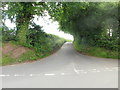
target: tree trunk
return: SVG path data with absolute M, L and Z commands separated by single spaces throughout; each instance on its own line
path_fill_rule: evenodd
M 33 7 L 32 3 L 29 3 L 25 2 L 27 3 L 22 2 L 20 3 L 23 8 L 22 7 L 22 11 L 21 9 L 20 12 L 16 17 L 16 28 L 17 26 L 16 38 L 20 44 L 25 44 L 27 40 L 26 36 L 28 31 L 29 23 L 32 17 L 31 10 L 28 10 L 28 9 Z
M 16 37 L 17 41 L 21 44 L 25 44 L 27 40 L 26 37 L 28 31 L 29 21 L 30 20 L 26 20 L 26 21 L 17 25 L 17 30 Z

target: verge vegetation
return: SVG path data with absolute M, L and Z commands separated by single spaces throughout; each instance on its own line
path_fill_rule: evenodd
M 34 27 L 29 29 L 29 34 L 27 36 L 27 43 L 23 44 L 21 44 L 18 42 L 12 39 L 14 39 L 14 34 L 13 36 L 11 35 L 7 35 L 13 32 L 3 32 L 7 34 L 3 34 L 3 41 L 4 39 L 2 48 L 3 49 L 2 52 L 3 53 L 2 57 L 2 61 L 0 61 L 2 65 L 14 64 L 16 63 L 29 62 L 34 61 L 38 59 L 43 58 L 53 53 L 61 47 L 66 41 L 66 40 L 55 35 L 49 34 L 45 34 L 47 33 L 43 32 L 41 27 L 37 25 L 34 24 Z
M 49 6 L 48 11 L 50 15 L 53 19 L 54 20 L 59 22 L 61 30 L 72 35 L 73 35 L 74 39 L 73 45 L 76 50 L 81 52 L 84 53 L 94 56 L 109 58 L 118 58 L 118 53 L 120 46 L 120 32 L 118 26 L 119 28 L 119 19 L 118 8 L 120 8 L 120 6 L 118 2 L 107 2 L 109 3 L 101 2 L 96 2 L 98 3 L 90 2 L 68 2 L 63 2 L 59 3 L 49 3 Z
M 120 55 L 117 54 L 120 48 L 120 39 L 119 22 L 120 16 L 118 13 L 120 6 L 118 2 L 95 2 L 97 3 L 91 2 L 39 2 L 3 2 L 2 5 L 2 19 L 3 23 L 2 28 L 0 25 L 0 33 L 2 30 L 2 40 L 0 39 L 3 43 L 3 48 L 5 44 L 6 46 L 5 42 L 10 42 L 12 48 L 14 44 L 15 45 L 19 48 L 21 48 L 23 54 L 19 55 L 20 54 L 16 54 L 20 57 L 17 59 L 12 59 L 17 57 L 13 56 L 14 57 L 9 56 L 14 52 L 8 53 L 6 54 L 8 55 L 3 55 L 3 65 L 9 64 L 11 63 L 22 62 L 29 59 L 30 60 L 34 60 L 38 58 L 42 58 L 49 55 L 49 54 L 57 48 L 61 46 L 66 40 L 50 34 L 45 34 L 47 33 L 43 32 L 42 27 L 38 26 L 39 25 L 34 24 L 34 20 L 35 16 L 39 16 L 40 17 L 45 16 L 46 12 L 47 11 L 51 18 L 53 20 L 58 22 L 60 26 L 59 29 L 66 33 L 72 34 L 74 38 L 73 45 L 75 49 L 83 53 L 91 55 L 101 57 L 112 58 L 116 58 Z M 4 20 L 5 20 L 10 18 L 11 22 L 14 22 L 16 26 L 15 29 L 9 29 L 9 28 L 5 26 Z M 13 51 L 17 53 L 17 50 Z M 29 56 L 33 55 L 33 57 Z M 0 36 L 1 38 L 1 33 Z

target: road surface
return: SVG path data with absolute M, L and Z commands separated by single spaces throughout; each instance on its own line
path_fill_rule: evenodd
M 118 60 L 111 59 L 95 58 L 97 57 L 86 56 L 79 53 L 74 50 L 71 43 L 66 43 L 61 47 L 62 48 L 52 55 L 37 61 L 30 63 L 19 64 L 13 65 L 3 66 L 2 69 L 2 87 L 5 88 L 118 88 Z

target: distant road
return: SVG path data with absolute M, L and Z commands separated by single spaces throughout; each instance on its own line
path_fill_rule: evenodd
M 2 83 L 3 88 L 118 88 L 118 60 L 111 59 L 107 59 L 99 58 L 88 56 L 82 55 L 74 50 L 71 43 L 65 43 L 59 51 L 58 51 L 54 54 L 43 59 L 30 63 L 19 64 L 7 66 L 3 66 L 2 69 L 2 76 L 1 74 L 2 78 L 3 76 Z

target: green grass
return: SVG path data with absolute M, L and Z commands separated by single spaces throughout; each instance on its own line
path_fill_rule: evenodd
M 26 43 L 27 44 L 22 45 L 18 42 L 14 41 L 11 41 L 4 43 L 3 44 L 4 47 L 6 44 L 6 43 L 10 43 L 13 47 L 23 46 L 24 47 L 29 48 L 27 51 L 18 57 L 16 58 L 11 57 L 12 51 L 9 53 L 3 55 L 1 60 L 0 61 L 0 62 L 2 66 L 7 65 L 19 63 L 28 62 L 34 61 L 38 59 L 43 58 L 52 54 L 53 53 L 63 45 L 66 41 L 65 39 L 59 37 L 54 35 L 49 34 L 48 33 L 49 37 L 42 37 L 41 35 L 40 39 L 42 40 L 37 39 L 40 41 L 38 42 L 34 42 L 37 44 L 34 46 L 32 46 Z
M 4 55 L 2 56 L 2 60 L 0 60 L 0 61 L 2 64 L 1 63 L 2 66 L 14 63 L 16 63 L 16 60 L 10 57 L 10 55 Z
M 76 42 L 74 42 L 73 45 L 76 50 L 81 53 L 84 54 L 88 55 L 93 56 L 104 58 L 107 58 L 118 59 L 118 52 L 116 51 L 107 50 L 103 48 L 97 47 L 92 47 L 81 45 L 80 45 Z
M 12 58 L 10 53 L 8 54 L 6 54 L 2 56 L 2 60 L 0 60 L 0 61 L 4 67 L 4 65 L 5 65 L 18 63 L 22 62 L 35 60 L 39 58 L 36 56 L 34 51 L 32 50 L 28 50 L 27 52 L 22 54 L 20 57 L 16 58 Z
M 25 53 L 24 53 L 18 58 L 15 60 L 18 62 L 31 61 L 33 61 L 39 58 L 36 56 L 34 51 L 33 50 L 29 50 Z
M 54 50 L 51 51 L 51 52 L 42 53 L 42 52 L 36 52 L 34 50 L 29 50 L 24 53 L 20 56 L 18 58 L 13 58 L 11 57 L 11 53 L 8 54 L 6 54 L 2 56 L 2 59 L 0 60 L 0 65 L 4 66 L 4 65 L 16 64 L 16 63 L 22 63 L 22 62 L 30 62 L 30 61 L 34 61 L 41 58 L 43 58 L 50 55 L 53 53 L 52 51 Z M 60 48 L 60 45 L 59 48 Z M 13 43 L 12 43 L 13 44 Z M 58 48 L 58 47 L 57 47 Z M 51 52 L 52 52 L 52 53 Z
M 28 50 L 28 51 L 24 53 L 20 56 L 17 58 L 13 58 L 12 59 L 11 54 L 9 54 L 3 55 L 1 60 L 0 61 L 0 65 L 4 66 L 5 65 L 15 64 L 18 63 L 27 62 L 34 61 L 38 59 L 43 58 L 47 56 L 51 55 L 52 50 L 51 52 L 43 53 L 44 54 L 40 53 L 37 53 L 33 50 Z
M 69 42 L 73 42 L 74 41 L 68 39 L 65 41 Z

